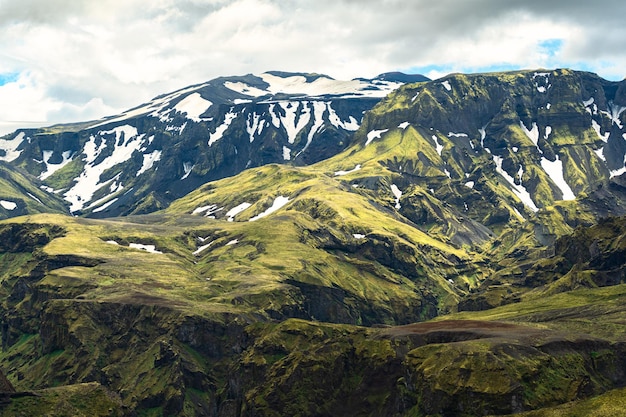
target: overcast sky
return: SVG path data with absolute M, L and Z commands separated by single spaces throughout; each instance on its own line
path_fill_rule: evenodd
M 0 0 L 0 122 L 68 122 L 94 119 L 113 114 L 142 103 L 157 95 L 224 75 L 258 74 L 268 70 L 324 73 L 338 79 L 373 76 L 390 71 L 421 73 L 434 78 L 453 72 L 476 72 L 500 70 L 567 67 L 592 71 L 612 80 L 622 80 L 626 75 L 626 2 L 621 0 L 197 0 Z

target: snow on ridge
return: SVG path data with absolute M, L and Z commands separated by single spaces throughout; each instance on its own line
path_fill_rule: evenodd
M 233 112 L 231 107 L 231 110 L 225 115 L 223 123 L 216 128 L 214 133 L 210 133 L 209 137 L 208 146 L 213 146 L 211 145 L 221 139 L 226 131 L 230 126 L 232 122 L 238 115 L 237 113 Z
M 322 76 L 310 82 L 303 75 L 294 75 L 286 77 L 282 77 L 266 73 L 259 75 L 265 82 L 270 85 L 266 90 L 272 94 L 284 93 L 285 94 L 301 94 L 316 97 L 328 95 L 347 95 L 355 97 L 383 97 L 400 86 L 400 83 L 380 83 L 374 84 L 366 81 L 354 80 L 345 81 L 337 80 Z
M 202 121 L 200 115 L 207 111 L 209 107 L 213 104 L 212 102 L 203 98 L 198 92 L 194 92 L 183 99 L 174 106 L 174 109 L 178 112 L 185 113 L 187 118 L 196 122 Z
M 0 200 L 0 206 L 1 206 L 6 210 L 12 211 L 16 209 L 17 208 L 17 204 L 16 203 L 12 201 Z
M 367 142 L 366 140 L 365 146 L 369 145 L 374 139 L 380 139 L 382 134 L 383 134 L 389 131 L 389 129 L 385 129 L 381 130 L 374 130 L 370 131 L 367 135 Z
M 259 97 L 264 96 L 269 94 L 269 91 L 260 89 L 249 85 L 243 82 L 238 82 L 226 81 L 223 85 L 227 88 L 238 93 L 254 97 Z
M 262 213 L 259 214 L 250 219 L 249 221 L 255 221 L 271 214 L 283 207 L 290 201 L 288 197 L 280 196 L 278 196 L 274 201 L 271 207 L 270 207 Z
M 20 132 L 12 139 L 8 140 L 4 139 L 0 139 L 0 149 L 5 151 L 5 156 L 0 156 L 0 160 L 11 162 L 18 158 L 21 154 L 23 150 L 16 150 L 22 143 L 25 138 L 25 132 Z
M 361 169 L 361 165 L 359 164 L 357 164 L 353 169 L 345 171 L 346 170 L 342 170 L 334 172 L 334 175 L 337 176 L 344 176 L 357 171 Z
M 496 171 L 511 185 L 513 193 L 528 207 L 534 212 L 536 212 L 539 210 L 533 201 L 530 195 L 526 189 L 523 185 L 517 185 L 512 177 L 502 168 L 503 158 L 495 155 L 493 155 L 493 159 L 496 165 Z
M 245 202 L 244 202 L 229 210 L 226 214 L 227 220 L 230 222 L 234 221 L 234 217 L 236 216 L 250 207 L 251 207 L 252 204 Z
M 140 116 L 148 114 L 152 117 L 158 118 L 162 120 L 167 119 L 164 114 L 169 113 L 170 109 L 166 108 L 169 102 L 187 93 L 198 90 L 208 85 L 206 82 L 205 84 L 188 87 L 165 95 L 160 97 L 155 98 L 147 103 L 126 111 L 121 114 L 110 119 L 104 120 L 88 127 L 93 128 L 130 119 L 134 117 Z
M 562 192 L 563 195 L 562 200 L 573 200 L 576 198 L 574 193 L 570 187 L 564 179 L 563 164 L 558 155 L 556 155 L 556 161 L 550 161 L 544 157 L 541 158 L 541 165 L 544 170 L 552 180 L 555 184 Z

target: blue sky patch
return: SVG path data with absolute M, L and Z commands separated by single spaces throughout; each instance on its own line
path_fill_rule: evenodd
M 548 39 L 538 43 L 540 50 L 548 55 L 548 56 L 553 57 L 561 50 L 564 43 L 563 39 Z
M 18 78 L 20 74 L 18 73 L 0 73 L 0 86 L 2 86 L 9 83 L 17 81 Z

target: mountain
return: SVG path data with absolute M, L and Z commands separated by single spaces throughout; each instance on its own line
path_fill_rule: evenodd
M 41 414 L 71 406 L 74 414 L 96 415 L 325 416 L 507 415 L 618 414 L 624 411 L 623 395 L 626 382 L 626 267 L 625 82 L 610 82 L 590 73 L 559 69 L 485 74 L 460 74 L 399 86 L 365 113 L 354 133 L 344 128 L 343 145 L 332 148 L 333 141 L 316 135 L 305 152 L 286 162 L 277 148 L 277 159 L 204 183 L 156 211 L 99 219 L 63 215 L 53 211 L 0 221 L 0 314 L 3 320 L 0 370 L 19 392 L 36 392 L 37 397 L 13 398 L 2 415 Z M 198 144 L 210 154 L 222 144 L 255 146 L 263 140 L 235 124 L 255 119 L 238 114 L 220 138 L 207 145 L 233 106 L 283 106 L 263 96 L 275 78 L 301 82 L 297 90 L 332 81 L 321 75 L 270 73 L 266 77 L 220 80 L 224 96 L 235 88 L 248 91 L 250 103 L 226 103 L 224 116 L 210 116 L 213 104 L 182 130 L 199 125 L 208 134 Z M 109 156 L 95 151 L 115 139 L 121 150 L 128 137 L 139 141 L 140 123 L 162 123 L 153 113 L 168 101 L 167 117 L 183 117 L 174 107 L 180 102 L 166 95 L 97 126 L 62 127 L 50 137 L 79 137 L 88 133 L 83 172 L 88 172 Z M 287 129 L 275 134 L 279 145 L 305 149 L 311 118 L 291 145 Z M 28 167 L 26 139 L 23 148 L 2 143 L 14 165 Z M 333 83 L 335 89 L 323 98 L 335 108 L 356 99 Z M 161 155 L 152 168 L 137 176 L 136 165 L 130 172 L 135 179 L 181 163 Z M 325 155 L 299 161 L 316 143 Z M 57 171 L 69 179 L 77 157 Z M 239 150 L 232 164 L 240 166 L 251 157 Z M 271 128 L 271 113 L 263 113 L 264 131 Z M 321 105 L 310 90 L 304 101 Z M 43 131 L 30 135 L 31 143 L 42 140 Z M 154 152 L 148 139 L 141 156 Z M 36 184 L 35 173 L 23 175 Z
M 353 131 L 357 130 L 364 112 L 368 110 L 384 96 L 407 80 L 427 78 L 400 74 L 384 74 L 377 78 L 339 81 L 324 75 L 277 72 L 273 71 L 256 76 L 223 77 L 157 97 L 149 102 L 116 116 L 93 122 L 31 130 L 20 130 L 0 141 L 0 159 L 25 170 L 38 178 L 47 190 L 64 198 L 72 214 L 99 217 L 145 213 L 167 207 L 171 201 L 182 196 L 208 181 L 234 175 L 247 168 L 273 163 L 309 164 L 334 155 L 346 147 Z

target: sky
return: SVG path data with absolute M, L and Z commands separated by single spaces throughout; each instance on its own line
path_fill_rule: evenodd
M 453 72 L 473 72 L 564 67 L 595 72 L 609 80 L 622 80 L 626 75 L 626 24 L 626 1 L 615 0 L 257 0 L 0 0 L 0 121 L 5 127 L 93 120 L 117 113 L 145 102 L 158 95 L 220 76 L 256 74 L 271 70 L 323 73 L 338 79 L 371 78 L 381 73 L 395 71 L 423 74 L 434 79 Z

